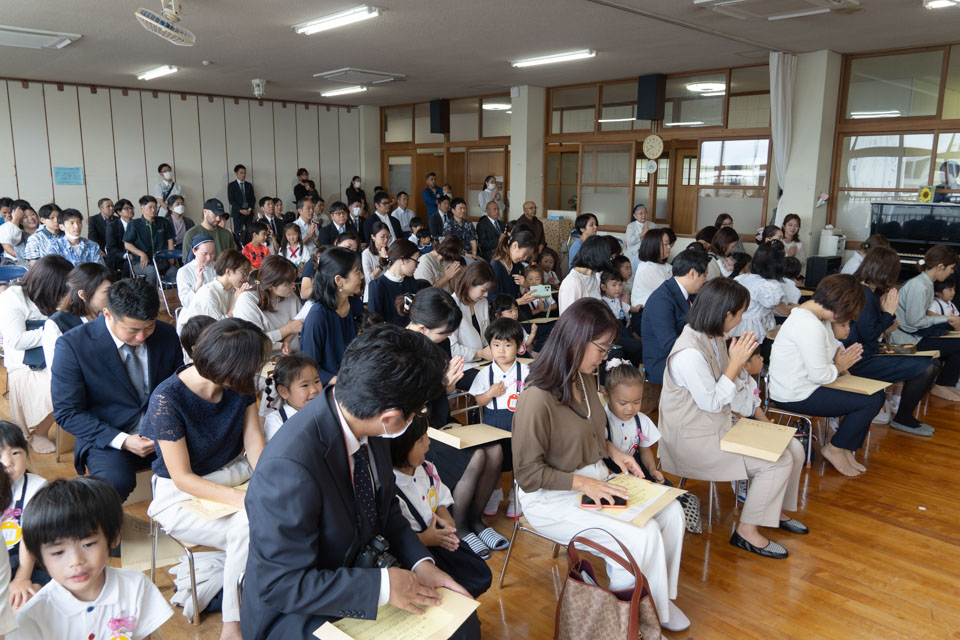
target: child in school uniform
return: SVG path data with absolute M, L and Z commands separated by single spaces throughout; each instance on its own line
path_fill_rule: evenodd
M 505 318 L 519 321 L 519 309 L 514 298 L 508 294 L 496 294 L 490 304 L 490 313 L 494 319 Z M 533 348 L 536 338 L 538 325 L 532 323 L 529 335 L 521 326 L 522 336 L 522 340 L 519 344 L 518 349 L 518 354 L 524 356 L 530 356 L 534 355 Z
M 13 637 L 8 635 L 17 629 L 15 610 L 12 604 L 12 599 L 9 594 L 8 587 L 11 581 L 11 568 L 7 558 L 0 556 L 0 638 Z M 10 478 L 4 469 L 0 467 L 0 503 L 10 503 L 13 499 Z
M 156 587 L 142 571 L 107 567 L 111 551 L 119 544 L 122 530 L 123 512 L 118 494 L 108 483 L 96 478 L 80 477 L 69 480 L 57 479 L 38 491 L 24 517 L 23 540 L 31 555 L 50 575 L 52 580 L 21 608 L 17 615 L 18 631 L 14 637 L 24 640 L 42 640 L 79 638 L 139 640 L 148 637 L 172 616 L 172 609 Z
M 656 467 L 656 462 L 651 447 L 661 439 L 661 434 L 655 424 L 644 414 L 640 412 L 643 393 L 643 373 L 625 360 L 615 358 L 607 361 L 605 368 L 605 381 L 602 391 L 606 404 L 607 431 L 610 442 L 616 446 L 618 450 L 631 455 L 645 478 L 657 483 L 671 485 Z M 631 469 L 621 469 L 626 473 Z
M 953 301 L 956 291 L 956 281 L 953 276 L 941 281 L 934 282 L 934 288 L 935 298 L 929 307 L 928 311 L 928 315 L 948 316 L 958 316 L 960 313 L 955 305 Z
M 603 271 L 601 274 L 600 287 L 602 300 L 606 303 L 622 326 L 625 328 L 629 326 L 630 318 L 630 312 L 629 305 L 622 300 L 623 288 L 623 282 L 622 277 L 619 273 L 611 271 Z
M 418 415 L 405 432 L 390 441 L 392 462 L 396 479 L 397 497 L 401 511 L 423 544 L 432 555 L 438 567 L 450 575 L 474 597 L 478 597 L 490 587 L 492 579 L 491 571 L 484 561 L 457 537 L 455 521 L 449 510 L 454 507 L 454 499 L 449 489 L 443 484 L 434 465 L 426 461 L 425 456 L 430 446 L 426 420 Z
M 206 315 L 198 315 L 190 318 L 183 326 L 180 332 L 180 342 L 185 356 L 184 359 L 185 365 L 192 362 L 193 349 L 204 329 L 216 321 L 211 317 Z
M 557 311 L 557 305 L 555 299 L 551 296 L 543 298 L 537 298 L 528 304 L 529 313 L 531 318 L 547 317 L 548 313 L 551 317 L 556 317 Z M 543 268 L 537 265 L 529 265 L 524 271 L 525 285 L 529 291 L 532 287 L 545 284 L 546 274 Z
M 268 398 L 272 395 L 271 386 L 283 403 L 275 410 L 266 415 L 264 425 L 265 440 L 269 441 L 280 429 L 282 425 L 313 399 L 318 396 L 322 389 L 317 362 L 314 359 L 303 354 L 290 354 L 282 357 L 278 360 L 272 373 L 268 379 Z
M 418 216 L 414 216 L 409 222 L 410 234 L 407 238 L 415 244 L 419 244 L 417 232 L 426 228 L 425 225 L 424 220 Z
M 422 228 L 415 233 L 416 244 L 418 245 L 421 255 L 425 255 L 431 253 L 433 250 L 432 237 L 429 231 Z
M 9 602 L 17 610 L 25 603 L 45 584 L 50 581 L 50 576 L 44 571 L 36 566 L 25 545 L 21 544 L 23 515 L 29 503 L 35 495 L 48 482 L 42 477 L 27 471 L 29 452 L 26 439 L 21 428 L 5 420 L 0 422 L 0 460 L 9 478 L 12 494 L 3 516 L 3 525 L 0 529 L 8 552 L 11 575 L 9 590 Z
M 798 287 L 798 281 L 803 265 L 797 258 L 788 255 L 784 262 L 784 276 L 780 281 L 780 283 L 785 301 L 789 304 L 799 304 L 801 293 Z

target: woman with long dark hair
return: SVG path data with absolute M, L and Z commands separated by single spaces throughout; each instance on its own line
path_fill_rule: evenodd
M 502 235 L 494 254 L 491 263 L 496 279 L 496 288 L 488 294 L 491 299 L 496 295 L 501 293 L 509 295 L 516 300 L 518 308 L 525 309 L 527 304 L 536 298 L 530 293 L 523 294 L 521 289 L 525 288 L 524 269 L 524 264 L 530 260 L 536 248 L 535 240 L 533 234 L 525 229 Z
M 379 314 L 384 321 L 403 326 L 407 325 L 407 315 L 404 309 L 403 297 L 417 292 L 417 285 L 413 276 L 421 256 L 418 248 L 413 242 L 401 237 L 390 245 L 386 258 L 381 261 L 384 270 L 381 275 L 369 283 L 367 305 L 369 311 Z
M 564 544 L 585 528 L 598 527 L 611 535 L 592 530 L 583 534 L 608 548 L 617 548 L 611 534 L 629 549 L 646 578 L 663 627 L 674 632 L 687 628 L 690 622 L 675 604 L 685 521 L 681 507 L 675 500 L 640 528 L 579 507 L 577 493 L 588 495 L 597 505 L 626 497 L 626 489 L 606 482 L 610 473 L 603 460 L 609 456 L 620 468 L 643 476 L 632 456 L 622 452 L 608 440 L 605 413 L 599 397 L 597 371 L 619 335 L 619 323 L 605 303 L 599 299 L 587 298 L 575 301 L 561 317 L 546 344 L 533 364 L 520 396 L 514 420 L 512 442 L 514 471 L 519 490 L 517 497 L 525 517 L 541 533 Z M 633 577 L 617 563 L 606 560 L 611 589 L 618 590 L 633 587 Z
M 300 309 L 300 303 L 295 294 L 295 282 L 298 270 L 296 265 L 280 255 L 270 255 L 263 259 L 260 269 L 252 271 L 249 277 L 250 290 L 240 293 L 234 305 L 233 317 L 247 320 L 260 328 L 270 338 L 272 354 L 289 353 L 298 349 L 297 336 L 303 327 L 303 321 L 295 318 Z
M 583 247 L 579 250 L 573 263 L 573 267 L 561 283 L 558 294 L 559 310 L 561 314 L 576 301 L 585 297 L 589 297 L 601 300 L 601 293 L 599 283 L 599 275 L 604 271 L 609 271 L 613 269 L 607 239 L 602 236 L 591 236 L 583 243 Z
M 58 308 L 44 323 L 42 341 L 44 357 L 47 368 L 52 367 L 57 339 L 66 331 L 97 318 L 105 306 L 110 287 L 117 278 L 116 272 L 98 263 L 82 263 L 69 272 L 66 280 L 68 291 Z

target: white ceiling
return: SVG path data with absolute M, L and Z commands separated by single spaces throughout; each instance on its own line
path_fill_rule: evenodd
M 496 92 L 521 83 L 544 86 L 749 64 L 765 60 L 764 48 L 799 52 L 827 49 L 845 53 L 944 43 L 956 40 L 960 8 L 924 11 L 921 0 L 859 0 L 863 11 L 852 16 L 834 13 L 777 21 L 741 20 L 695 6 L 691 0 L 370 0 L 385 10 L 379 18 L 311 36 L 296 35 L 290 25 L 355 6 L 361 1 L 251 0 L 184 0 L 183 25 L 198 36 L 194 47 L 176 47 L 143 30 L 132 15 L 138 6 L 158 11 L 160 0 L 35 0 L 5 3 L 0 22 L 17 27 L 81 33 L 83 38 L 58 52 L 0 47 L 0 76 L 5 77 L 185 91 L 252 97 L 251 78 L 267 79 L 266 98 L 349 104 L 383 105 Z M 341 85 L 312 78 L 313 74 L 346 66 L 405 74 L 408 80 L 374 87 L 364 93 L 333 99 L 320 98 L 321 91 Z M 514 69 L 509 60 L 583 48 L 596 49 L 597 58 L 552 66 Z M 162 64 L 180 65 L 180 73 L 148 82 L 136 81 L 135 74 Z M 762 0 L 769 5 L 794 8 L 798 0 Z M 667 22 L 636 14 L 630 9 L 661 15 Z

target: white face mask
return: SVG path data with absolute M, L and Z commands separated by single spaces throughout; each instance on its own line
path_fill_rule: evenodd
M 177 205 L 172 208 L 173 212 L 177 213 L 177 214 L 181 215 L 184 213 L 185 209 L 183 205 Z
M 496 183 L 492 183 L 487 186 L 487 190 L 489 191 L 493 191 L 495 189 L 496 185 Z
M 163 179 L 168 181 L 172 180 L 173 175 L 171 171 L 164 171 L 162 175 Z
M 355 189 L 359 189 L 361 184 L 361 182 L 359 181 L 355 181 L 354 180 L 353 185 Z
M 64 234 L 66 239 L 70 242 L 75 242 L 81 237 L 77 235 L 73 235 L 65 232 Z
M 412 423 L 413 419 L 407 422 L 402 430 L 396 433 L 387 433 L 385 425 L 383 425 L 384 433 L 381 437 L 389 439 L 393 439 L 403 435 Z
M 360 215 L 360 211 L 361 211 L 360 207 L 355 207 L 355 208 L 351 210 L 351 215 L 355 218 L 359 217 Z

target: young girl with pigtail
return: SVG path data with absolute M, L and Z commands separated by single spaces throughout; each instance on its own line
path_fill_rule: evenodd
M 268 375 L 263 402 L 273 405 L 279 397 L 279 407 L 265 416 L 264 431 L 265 438 L 268 442 L 280 429 L 286 421 L 294 415 L 310 401 L 319 395 L 322 389 L 317 362 L 312 358 L 302 354 L 294 354 L 280 357 L 273 371 Z

